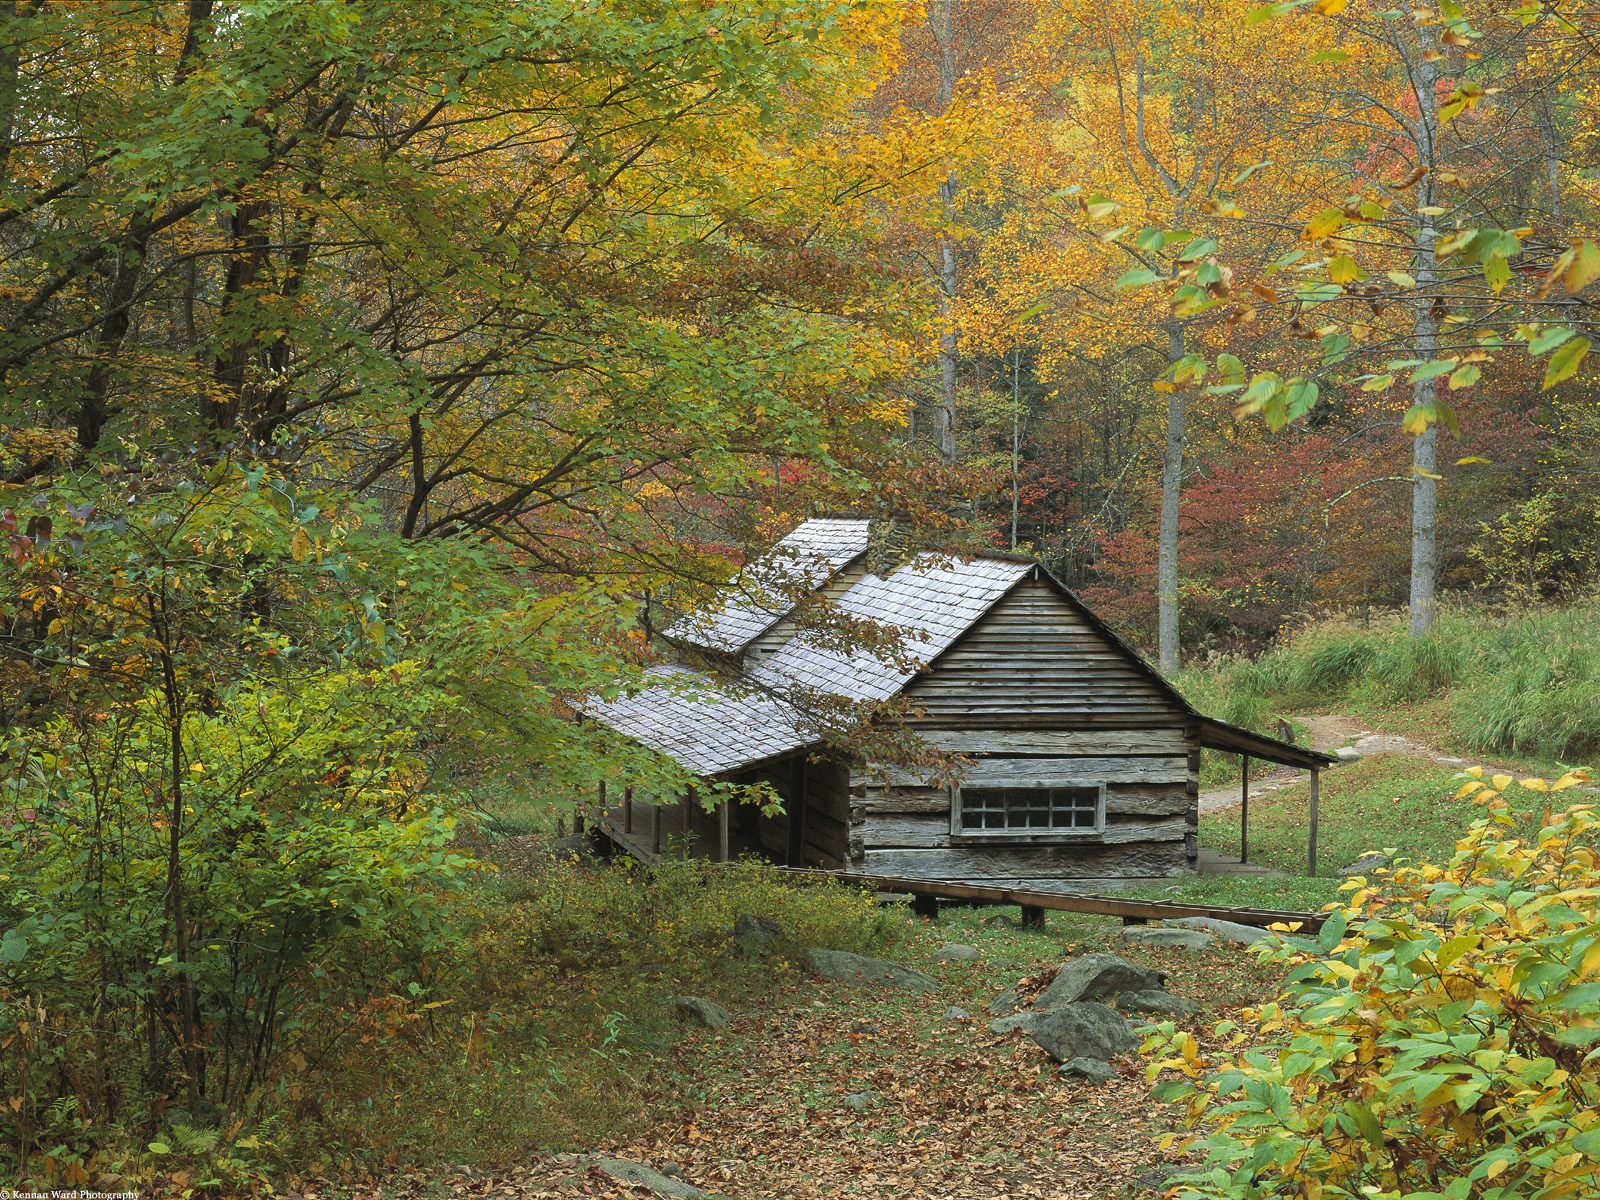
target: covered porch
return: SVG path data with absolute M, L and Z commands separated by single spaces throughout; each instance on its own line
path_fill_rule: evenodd
M 1201 747 L 1240 756 L 1241 766 L 1240 799 L 1240 841 L 1238 865 L 1249 866 L 1249 810 L 1250 788 L 1249 769 L 1252 758 L 1310 772 L 1310 795 L 1307 837 L 1307 874 L 1314 878 L 1318 872 L 1317 861 L 1321 770 L 1338 762 L 1336 757 L 1292 742 L 1267 736 L 1211 718 L 1201 718 L 1199 728 Z

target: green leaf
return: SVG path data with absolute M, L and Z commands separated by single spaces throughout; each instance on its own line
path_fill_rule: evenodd
M 1230 182 L 1230 187 L 1237 187 L 1248 180 L 1257 173 L 1271 164 L 1271 159 L 1255 163 L 1244 169 L 1234 176 Z
M 1127 289 L 1144 286 L 1158 282 L 1161 277 L 1148 268 L 1140 267 L 1131 269 L 1116 280 L 1115 287 L 1119 289 Z
M 10 928 L 0 939 L 0 963 L 8 964 L 20 962 L 25 958 L 29 947 L 29 941 L 19 928 Z
M 1176 258 L 1181 262 L 1190 262 L 1215 252 L 1217 248 L 1217 242 L 1214 238 L 1196 238 L 1183 248 Z
M 1350 1101 L 1345 1104 L 1345 1111 L 1354 1121 L 1363 1138 L 1376 1148 L 1381 1148 L 1384 1143 L 1382 1127 L 1369 1107 L 1356 1101 Z
M 1424 363 L 1413 372 L 1411 378 L 1413 382 L 1423 381 L 1443 376 L 1449 374 L 1456 369 L 1457 364 L 1455 359 L 1434 359 Z
M 1542 390 L 1547 390 L 1573 375 L 1590 349 L 1592 344 L 1588 338 L 1575 338 L 1565 344 L 1551 356 L 1542 385 Z
M 1542 331 L 1529 342 L 1528 349 L 1529 353 L 1536 356 L 1544 354 L 1574 337 L 1576 331 L 1568 327 L 1554 327 Z
M 171 1153 L 171 1148 L 168 1143 L 161 1141 L 151 1141 L 148 1145 L 149 1152 L 158 1155 L 165 1155 Z
M 1494 291 L 1499 293 L 1511 279 L 1511 272 L 1509 264 L 1506 258 L 1499 255 L 1491 255 L 1484 260 L 1483 265 L 1484 277 Z
M 1475 364 L 1466 364 L 1453 371 L 1449 378 L 1448 385 L 1452 391 L 1469 387 L 1476 383 L 1481 376 L 1481 368 Z

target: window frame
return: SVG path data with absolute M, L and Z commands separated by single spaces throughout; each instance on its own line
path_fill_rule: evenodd
M 950 835 L 953 843 L 992 843 L 996 842 L 1061 843 L 1094 841 L 1103 839 L 1106 822 L 1107 782 L 1081 780 L 1050 782 L 1030 781 L 1024 784 L 972 782 L 951 786 Z M 970 829 L 962 827 L 963 793 L 968 788 L 975 790 L 1018 791 L 1047 791 L 1074 789 L 1092 789 L 1096 792 L 1095 821 L 1093 828 L 1070 829 L 1049 827 L 1036 828 Z

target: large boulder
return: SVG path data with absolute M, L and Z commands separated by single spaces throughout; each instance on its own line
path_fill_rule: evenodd
M 938 982 L 928 975 L 892 962 L 842 951 L 813 948 L 806 951 L 806 960 L 812 972 L 824 979 L 870 983 L 916 991 L 931 991 L 938 988 Z
M 994 998 L 987 1007 L 989 1014 L 997 1017 L 1004 1016 L 1017 1012 L 1022 1006 L 1021 1001 L 1017 987 L 1013 986 L 1006 989 Z
M 1213 934 L 1223 939 L 1242 944 L 1252 944 L 1275 937 L 1273 933 L 1265 929 L 1205 916 L 1172 918 L 1165 921 L 1163 925 L 1202 930 Z
M 675 1001 L 676 1012 L 680 1018 L 713 1030 L 725 1029 L 728 1025 L 730 1018 L 725 1008 L 709 1000 L 703 998 L 690 996 L 680 996 Z
M 1135 1050 L 1140 1043 L 1125 1018 L 1107 1005 L 1092 1001 L 1081 1001 L 1062 1005 L 1042 1013 L 1025 1031 L 1057 1062 L 1065 1063 L 1080 1058 L 1108 1061 L 1117 1055 Z
M 732 937 L 738 956 L 750 960 L 764 960 L 778 953 L 787 940 L 787 935 L 782 925 L 775 919 L 758 915 L 744 914 L 737 917 L 732 928 Z
M 982 956 L 975 947 L 957 943 L 948 943 L 940 947 L 935 953 L 935 961 L 942 963 L 976 961 Z
M 1121 993 L 1117 999 L 1117 1004 L 1124 1012 L 1146 1014 L 1177 1015 L 1188 1015 L 1199 1011 L 1199 1005 L 1192 1001 L 1169 993 L 1162 989 Z
M 620 1183 L 630 1186 L 643 1186 L 656 1195 L 677 1200 L 699 1200 L 711 1194 L 684 1182 L 673 1178 L 649 1166 L 628 1160 L 598 1155 L 579 1155 L 574 1161 L 576 1165 L 597 1170 Z
M 1216 935 L 1197 929 L 1174 928 L 1162 926 L 1132 926 L 1121 931 L 1119 936 L 1124 941 L 1138 945 L 1180 948 L 1192 950 L 1204 949 L 1216 943 Z
M 1059 1075 L 1081 1078 L 1093 1083 L 1105 1083 L 1115 1078 L 1117 1071 L 1107 1062 L 1089 1058 L 1076 1058 L 1062 1065 L 1059 1069 Z
M 1063 963 L 1052 981 L 1035 1002 L 1035 1007 L 1043 1011 L 1086 1000 L 1100 1000 L 1125 992 L 1164 989 L 1165 974 L 1153 968 L 1134 964 L 1108 953 L 1092 953 Z
M 1029 1010 L 998 1017 L 989 1023 L 989 1031 L 997 1036 L 1008 1034 L 1019 1029 L 1028 1029 L 1042 1017 L 1041 1013 Z
M 1375 851 L 1368 851 L 1340 870 L 1340 875 L 1345 877 L 1366 876 L 1376 871 L 1392 867 L 1392 860 L 1388 855 Z

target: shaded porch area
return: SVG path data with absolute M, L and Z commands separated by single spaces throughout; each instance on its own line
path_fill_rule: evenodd
M 1310 774 L 1310 799 L 1307 838 L 1307 875 L 1316 877 L 1319 827 L 1320 770 L 1339 761 L 1335 756 L 1264 735 L 1211 718 L 1201 718 L 1199 729 L 1201 746 L 1207 749 L 1240 755 L 1241 771 L 1240 798 L 1240 848 L 1237 864 L 1216 852 L 1203 852 L 1197 869 L 1206 874 L 1270 874 L 1275 872 L 1249 865 L 1249 767 L 1252 758 L 1288 767 L 1308 770 Z

